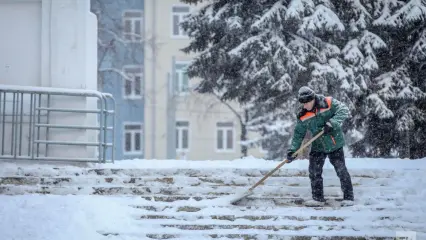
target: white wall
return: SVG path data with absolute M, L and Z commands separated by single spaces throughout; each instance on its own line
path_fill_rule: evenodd
M 41 48 L 41 13 L 40 9 L 41 1 L 11 1 L 0 0 L 0 30 L 1 34 L 0 49 L 0 83 L 6 84 L 27 85 L 40 85 L 41 71 L 41 64 L 42 60 L 40 48 Z
M 86 74 L 86 89 L 93 90 L 97 90 L 97 42 L 98 38 L 97 23 L 97 19 L 95 14 L 89 13 L 88 14 L 86 33 L 86 61 L 87 59 L 86 67 L 87 65 Z M 87 141 L 92 142 L 98 142 L 97 134 L 93 134 L 93 131 L 87 131 L 86 133 Z M 88 98 L 86 104 L 88 109 L 97 109 L 97 101 L 93 98 Z M 96 115 L 90 114 L 86 119 L 86 125 L 94 125 L 98 120 Z M 96 148 L 92 147 L 87 148 L 89 158 L 90 157 L 96 157 Z
M 97 46 L 96 36 L 97 28 L 96 17 L 90 11 L 90 1 L 74 0 L 0 0 L 0 31 L 2 35 L 0 43 L 0 84 L 11 84 L 16 85 L 95 90 L 97 78 L 96 63 L 97 56 L 96 52 Z M 96 125 L 96 118 L 87 118 L 86 114 L 62 114 L 53 114 L 50 123 L 78 125 L 85 122 L 92 125 Z M 93 139 L 93 135 L 87 135 L 86 130 L 64 130 L 56 129 L 50 131 L 49 140 L 76 140 L 87 141 L 88 138 Z M 93 157 L 93 151 L 89 154 L 85 147 L 53 146 L 49 150 L 49 156 L 72 157 L 78 156 L 85 157 Z M 71 108 L 86 108 L 97 104 L 82 97 L 60 98 L 54 98 L 52 107 Z

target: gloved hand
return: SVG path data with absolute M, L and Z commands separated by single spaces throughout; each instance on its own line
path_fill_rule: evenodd
M 291 151 L 288 151 L 287 156 L 287 162 L 290 163 L 295 159 L 296 159 L 296 155 L 295 157 L 291 156 L 295 153 Z
M 333 131 L 333 127 L 331 123 L 329 121 L 325 123 L 323 130 L 324 130 L 324 134 L 328 134 L 332 132 Z

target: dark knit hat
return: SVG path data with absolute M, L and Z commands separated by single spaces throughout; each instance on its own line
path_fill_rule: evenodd
M 315 93 L 311 88 L 304 86 L 300 88 L 298 94 L 298 101 L 301 103 L 306 103 L 312 101 L 315 97 Z

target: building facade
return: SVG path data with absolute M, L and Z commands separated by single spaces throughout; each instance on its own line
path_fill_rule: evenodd
M 145 94 L 146 98 L 145 111 L 145 158 L 150 159 L 178 159 L 201 160 L 227 160 L 241 157 L 241 148 L 239 143 L 241 127 L 239 123 L 238 114 L 243 114 L 237 104 L 230 104 L 232 110 L 212 96 L 201 95 L 193 92 L 192 88 L 197 83 L 198 79 L 189 79 L 184 71 L 194 56 L 185 54 L 180 50 L 189 44 L 189 39 L 179 25 L 185 16 L 200 6 L 187 5 L 177 0 L 145 0 L 145 32 L 151 40 L 151 44 L 145 44 L 144 64 L 145 68 Z M 250 149 L 248 154 L 257 157 L 263 157 L 265 153 L 258 149 Z
M 114 96 L 116 103 L 115 159 L 125 159 L 144 158 L 144 103 L 145 101 L 143 92 L 145 79 L 144 74 L 144 47 L 148 41 L 145 35 L 144 28 L 144 0 L 91 0 L 91 11 L 98 17 L 98 90 L 110 93 Z
M 225 105 L 213 97 L 194 93 L 191 88 L 197 83 L 198 79 L 188 79 L 186 69 L 193 57 L 184 53 L 180 50 L 189 44 L 189 39 L 179 26 L 184 17 L 198 6 L 184 4 L 178 0 L 91 0 L 91 11 L 97 15 L 98 21 L 98 90 L 113 94 L 117 104 L 115 141 L 116 145 L 116 159 L 132 159 L 136 158 L 153 159 L 223 160 L 241 158 L 241 148 L 239 143 L 241 127 L 238 116 L 242 112 L 236 104 Z M 250 149 L 249 154 L 261 158 L 264 154 L 257 149 Z

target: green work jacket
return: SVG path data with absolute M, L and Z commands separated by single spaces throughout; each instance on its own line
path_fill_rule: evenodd
M 308 129 L 312 134 L 313 137 L 322 130 L 326 122 L 329 121 L 333 127 L 331 134 L 324 134 L 313 142 L 311 148 L 311 152 L 319 152 L 330 153 L 344 146 L 345 142 L 341 127 L 342 123 L 349 115 L 349 109 L 345 104 L 331 97 L 325 97 L 321 95 L 316 95 L 315 99 L 314 110 L 312 111 L 302 111 L 299 113 L 292 140 L 290 151 L 294 152 L 299 149 Z

